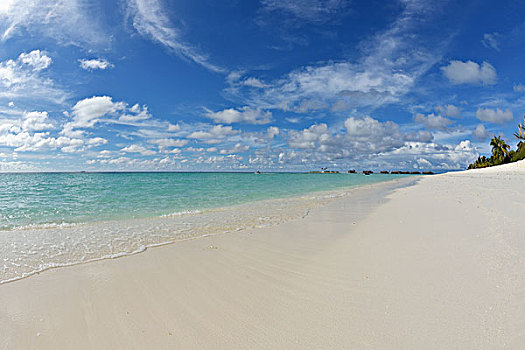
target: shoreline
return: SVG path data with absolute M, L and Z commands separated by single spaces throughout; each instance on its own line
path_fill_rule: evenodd
M 135 226 L 140 225 L 144 228 L 148 228 L 162 222 L 166 222 L 175 219 L 182 219 L 187 216 L 215 213 L 224 213 L 235 212 L 253 205 L 268 207 L 277 206 L 278 203 L 288 201 L 291 210 L 292 205 L 306 205 L 306 214 L 301 216 L 296 213 L 291 217 L 275 223 L 266 224 L 272 226 L 303 218 L 310 209 L 325 205 L 331 201 L 350 195 L 354 191 L 359 189 L 364 190 L 386 183 L 394 184 L 417 181 L 417 177 L 400 177 L 369 184 L 359 185 L 321 191 L 309 192 L 299 195 L 293 195 L 268 199 L 260 199 L 230 206 L 212 208 L 193 211 L 168 214 L 152 217 L 106 221 L 81 223 L 55 227 L 32 227 L 25 229 L 15 229 L 4 232 L 61 230 L 65 232 L 69 230 L 95 229 L 103 230 L 105 226 L 111 225 L 116 226 Z M 248 229 L 257 229 L 265 224 L 245 227 L 241 226 L 225 230 L 220 229 L 216 232 L 204 233 L 197 231 L 196 235 L 167 237 L 165 241 L 147 243 L 135 247 L 131 250 L 124 250 L 87 259 L 68 262 L 58 262 L 48 263 L 44 266 L 29 272 L 25 272 L 21 275 L 3 280 L 0 277 L 0 285 L 15 282 L 50 270 L 91 263 L 98 261 L 111 260 L 143 253 L 148 249 L 217 235 L 228 234 Z
M 128 258 L 107 260 L 47 271 L 36 276 L 0 286 L 0 335 L 0 347 L 13 348 L 280 348 L 518 348 L 524 341 L 525 306 L 522 301 L 525 284 L 522 262 L 525 251 L 525 237 L 521 237 L 521 214 L 525 199 L 521 176 L 525 171 L 513 169 L 499 169 L 498 176 L 467 172 L 421 177 L 415 185 L 393 189 L 359 190 L 315 209 L 305 218 L 270 227 L 251 229 L 164 246 Z

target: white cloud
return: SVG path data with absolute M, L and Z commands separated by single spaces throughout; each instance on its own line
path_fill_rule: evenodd
M 38 71 L 48 68 L 52 64 L 52 59 L 45 54 L 39 50 L 34 50 L 28 53 L 21 53 L 18 59 L 22 64 L 26 64 L 32 67 L 33 70 Z
M 525 92 L 525 85 L 524 85 L 520 83 L 521 84 L 514 84 L 513 89 L 516 92 Z
M 339 133 L 331 131 L 325 123 L 319 124 L 315 124 L 301 131 L 290 131 L 288 142 L 290 146 L 295 149 L 311 150 L 316 153 L 322 153 L 323 157 L 332 158 L 347 158 L 359 154 L 366 154 L 383 152 L 405 145 L 405 136 L 400 132 L 397 124 L 391 121 L 381 122 L 368 116 L 362 118 L 349 117 L 345 120 L 344 125 L 346 129 L 344 133 Z
M 187 138 L 200 140 L 204 142 L 209 144 L 218 143 L 226 137 L 235 135 L 240 132 L 236 130 L 233 130 L 231 126 L 224 126 L 220 124 L 214 126 L 208 131 L 197 131 L 192 133 L 187 136 Z
M 0 97 L 11 99 L 25 98 L 23 99 L 50 101 L 61 104 L 68 94 L 55 87 L 54 82 L 50 79 L 43 76 L 41 72 L 45 70 L 52 64 L 52 59 L 43 52 L 39 50 L 34 50 L 28 53 L 21 53 L 16 60 L 11 59 L 0 62 L 0 87 L 4 87 L 0 91 Z
M 489 136 L 489 134 L 483 124 L 478 124 L 476 128 L 473 132 L 473 136 L 478 139 L 480 140 L 484 140 L 488 138 Z
M 123 114 L 119 117 L 119 121 L 126 122 L 132 122 L 130 123 L 146 120 L 151 118 L 152 116 L 148 111 L 148 110 L 147 106 L 142 106 L 142 107 L 137 104 L 135 104 L 129 109 L 129 113 Z
M 125 108 L 125 103 L 121 102 L 113 102 L 111 97 L 107 96 L 92 96 L 94 97 L 84 99 L 79 101 L 73 106 L 72 113 L 72 121 L 65 124 L 62 133 L 68 136 L 78 136 L 82 135 L 83 131 L 77 129 L 92 128 L 103 117 L 109 114 L 113 114 Z
M 98 9 L 94 3 L 81 0 L 7 0 L 1 0 L 0 11 L 0 37 L 2 42 L 19 35 L 31 35 L 51 38 L 63 45 L 75 45 L 81 47 L 100 47 L 107 46 L 112 38 L 104 33 L 94 14 Z
M 4 0 L 0 2 L 0 15 L 4 14 L 10 11 L 11 8 L 15 2 L 15 0 Z
M 189 141 L 184 139 L 179 139 L 164 138 L 160 139 L 156 139 L 148 140 L 148 143 L 154 144 L 158 146 L 160 150 L 165 150 L 170 147 L 182 147 L 186 145 Z
M 482 121 L 493 123 L 505 123 L 513 120 L 513 115 L 512 111 L 508 109 L 504 111 L 500 109 L 490 109 L 488 108 L 486 109 L 479 107 L 476 113 L 476 118 Z
M 242 82 L 243 85 L 258 88 L 265 88 L 269 86 L 260 80 L 256 78 L 252 77 L 249 77 Z
M 96 147 L 108 143 L 107 139 L 106 139 L 99 137 L 93 137 L 95 138 L 88 139 L 87 142 L 88 146 L 91 147 Z
M 50 137 L 48 132 L 44 132 L 30 133 L 35 129 L 31 128 L 44 120 L 45 113 L 38 114 L 33 112 L 29 118 L 30 119 L 40 119 L 39 123 L 27 124 L 28 129 L 24 130 L 11 124 L 3 124 L 0 128 L 0 146 L 2 146 L 14 148 L 14 152 L 36 152 L 48 149 L 55 149 L 59 148 L 64 152 L 70 152 L 74 150 L 78 150 L 82 148 L 84 144 L 84 140 L 60 136 L 59 138 Z
M 469 60 L 469 61 L 464 62 L 457 60 L 451 60 L 449 65 L 441 67 L 442 72 L 449 80 L 453 84 L 475 84 L 492 85 L 496 84 L 497 78 L 497 74 L 495 69 L 489 62 L 482 62 L 481 65 L 475 62 Z
M 493 49 L 500 52 L 499 41 L 500 34 L 496 32 L 493 33 L 486 33 L 483 35 L 483 39 L 481 41 L 482 43 L 485 47 Z
M 280 131 L 281 130 L 277 127 L 275 126 L 271 126 L 267 128 L 267 136 L 269 139 L 273 139 L 275 136 L 279 135 Z
M 419 130 L 416 132 L 410 132 L 405 135 L 405 141 L 424 142 L 429 142 L 433 140 L 434 140 L 434 136 L 431 131 L 425 130 Z
M 287 0 L 262 0 L 261 4 L 264 11 L 280 13 L 283 12 L 292 15 L 301 21 L 305 21 L 317 23 L 324 23 L 332 17 L 341 13 L 349 5 L 349 1 L 341 0 L 305 0 L 301 1 Z
M 249 150 L 251 148 L 247 145 L 243 145 L 240 143 L 236 143 L 232 148 L 228 149 L 221 149 L 219 152 L 219 154 L 232 154 L 245 152 Z
M 41 112 L 33 111 L 35 112 L 24 113 L 24 120 L 22 126 L 23 129 L 29 131 L 37 131 L 48 130 L 54 128 L 52 124 L 47 121 L 49 121 L 47 112 Z
M 425 128 L 432 130 L 445 130 L 452 122 L 452 121 L 440 115 L 436 115 L 432 113 L 426 116 L 418 112 L 413 118 L 416 123 L 424 124 Z
M 114 65 L 105 59 L 80 59 L 79 62 L 82 69 L 87 70 L 104 70 L 110 68 L 114 68 Z
M 461 108 L 451 104 L 447 104 L 449 105 L 440 105 L 435 107 L 435 110 L 445 116 L 450 117 L 457 117 L 459 116 L 461 112 Z
M 235 123 L 262 124 L 269 124 L 272 120 L 272 113 L 269 111 L 264 111 L 260 109 L 252 109 L 249 107 L 243 107 L 239 109 L 235 109 L 231 108 L 216 112 L 209 111 L 204 115 L 218 123 L 230 124 Z
M 168 122 L 153 119 L 151 114 L 149 114 L 147 106 L 141 106 L 137 103 L 130 108 L 126 102 L 114 102 L 111 96 L 94 96 L 79 101 L 73 106 L 71 114 L 71 120 L 65 124 L 61 133 L 67 136 L 74 137 L 80 137 L 85 133 L 84 129 L 93 128 L 97 123 L 129 125 L 140 129 L 134 132 L 139 134 L 144 137 L 152 137 L 152 134 L 159 134 L 159 129 L 162 130 L 161 134 L 169 133 L 173 125 Z M 164 131 L 168 128 L 168 132 Z
M 189 59 L 212 71 L 219 72 L 223 72 L 223 69 L 209 62 L 208 57 L 200 53 L 194 48 L 182 40 L 180 30 L 174 27 L 167 15 L 166 11 L 158 0 L 127 0 L 128 8 L 127 7 L 128 16 L 131 20 L 133 26 L 137 31 L 140 34 L 162 44 L 172 50 L 181 57 Z
M 265 83 L 265 88 L 251 88 L 245 84 L 241 72 L 229 76 L 226 82 L 230 85 L 225 91 L 237 98 L 246 96 L 244 102 L 252 108 L 277 109 L 302 113 L 326 109 L 340 111 L 351 110 L 357 107 L 378 107 L 382 105 L 401 101 L 401 97 L 410 91 L 417 79 L 442 58 L 440 53 L 444 45 L 420 45 L 423 39 L 419 33 L 423 22 L 419 20 L 422 16 L 428 16 L 436 6 L 430 7 L 418 1 L 403 1 L 403 10 L 388 29 L 360 43 L 361 58 L 352 61 L 328 62 L 319 65 L 303 67 L 290 72 L 278 80 Z M 272 1 L 272 5 L 304 7 L 305 3 L 287 1 L 283 2 Z
M 427 131 L 412 132 L 407 134 L 402 133 L 396 123 L 390 121 L 382 122 L 369 117 L 359 118 L 350 117 L 345 122 L 346 131 L 332 130 L 325 124 L 315 124 L 301 131 L 290 131 L 288 142 L 292 150 L 278 150 L 275 154 L 275 162 L 289 167 L 296 166 L 312 168 L 313 164 L 338 166 L 345 164 L 353 164 L 359 167 L 402 169 L 418 168 L 429 169 L 456 169 L 465 168 L 467 164 L 477 157 L 477 152 L 471 145 L 469 141 L 463 141 L 458 144 L 444 145 L 432 142 L 433 135 Z M 259 158 L 253 156 L 252 161 L 262 162 Z
M 145 156 L 154 155 L 158 152 L 151 150 L 147 149 L 142 146 L 134 144 L 130 145 L 121 149 L 122 152 L 131 153 L 139 153 Z

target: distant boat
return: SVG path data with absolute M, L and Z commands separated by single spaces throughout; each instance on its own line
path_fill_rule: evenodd
M 255 174 L 261 174 L 261 172 L 260 171 L 256 171 Z

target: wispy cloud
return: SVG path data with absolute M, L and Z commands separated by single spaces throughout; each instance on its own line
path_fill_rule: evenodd
M 318 23 L 324 23 L 334 16 L 340 13 L 348 7 L 350 2 L 345 0 L 305 0 L 301 1 L 291 0 L 262 0 L 261 5 L 263 10 L 269 12 L 283 12 L 296 18 L 303 21 Z
M 2 41 L 18 36 L 27 34 L 51 38 L 63 45 L 75 45 L 81 47 L 101 47 L 108 46 L 111 42 L 111 38 L 102 29 L 96 17 L 92 15 L 93 5 L 92 1 L 77 0 L 3 0 L 0 9 L 0 37 Z
M 127 15 L 131 20 L 133 26 L 137 31 L 141 35 L 149 38 L 167 47 L 181 57 L 188 59 L 214 72 L 226 72 L 223 68 L 211 63 L 206 55 L 200 52 L 194 47 L 183 41 L 181 31 L 173 25 L 166 13 L 166 9 L 163 8 L 158 0 L 127 0 Z
M 483 35 L 483 39 L 481 41 L 482 43 L 485 47 L 493 49 L 497 51 L 501 51 L 500 50 L 499 44 L 500 46 L 499 40 L 501 35 L 499 33 L 495 32 L 493 33 L 486 33 Z
M 225 91 L 236 98 L 245 97 L 244 103 L 263 108 L 272 108 L 303 113 L 312 110 L 326 109 L 336 111 L 343 111 L 358 107 L 376 108 L 382 105 L 400 101 L 401 97 L 408 93 L 414 85 L 416 80 L 440 60 L 447 41 L 440 45 L 424 45 L 418 33 L 421 25 L 425 25 L 420 18 L 431 15 L 435 6 L 425 1 L 413 1 L 403 1 L 404 9 L 388 29 L 365 40 L 360 45 L 362 53 L 361 57 L 354 61 L 347 60 L 327 62 L 300 68 L 273 82 L 261 82 L 265 88 L 254 88 L 244 83 L 256 77 L 243 77 L 238 75 L 229 79 L 230 88 Z

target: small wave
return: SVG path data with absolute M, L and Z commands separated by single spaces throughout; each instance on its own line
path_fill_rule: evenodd
M 187 211 L 184 211 L 176 212 L 168 214 L 161 215 L 160 217 L 166 218 L 167 217 L 175 217 L 187 215 L 193 215 L 202 213 L 202 211 L 198 210 L 191 210 Z
M 63 228 L 74 227 L 78 225 L 78 223 L 70 223 L 66 222 L 56 223 L 51 223 L 30 224 L 24 225 L 5 228 L 0 228 L 0 231 L 14 230 L 15 231 L 23 230 L 42 229 L 50 229 Z

